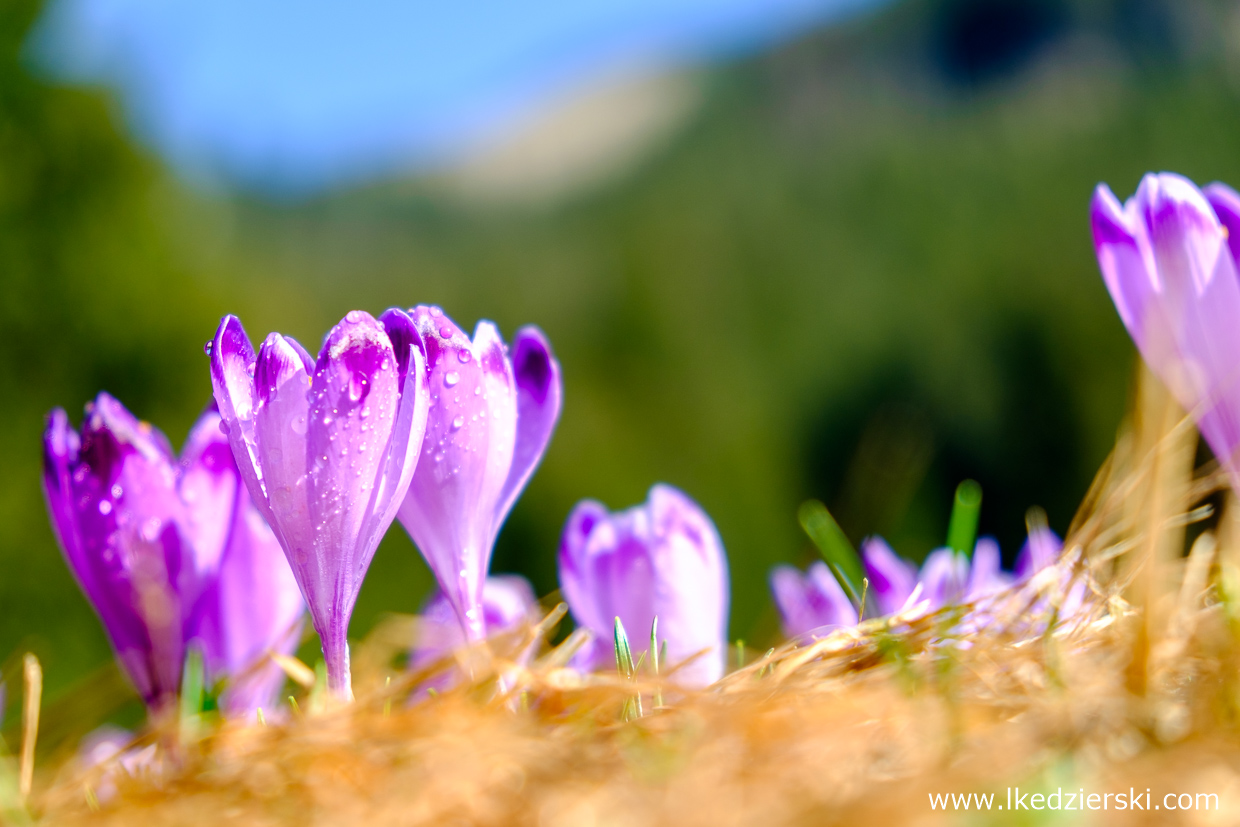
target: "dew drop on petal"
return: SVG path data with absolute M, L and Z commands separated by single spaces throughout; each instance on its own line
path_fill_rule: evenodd
M 211 356 L 213 352 L 213 340 L 208 340 L 204 345 L 203 351 L 206 355 Z
M 433 317 L 438 317 L 442 315 L 442 310 L 440 307 L 432 305 L 429 309 L 430 315 Z
M 112 503 L 108 500 L 100 500 L 98 507 L 99 513 L 105 516 L 110 514 L 113 508 Z
M 221 419 L 218 424 L 219 429 L 221 433 L 226 436 L 229 434 L 230 429 L 226 420 Z
M 370 408 L 368 405 L 363 407 L 360 413 L 360 417 L 364 419 L 370 415 Z
M 462 364 L 466 364 L 470 362 L 472 355 L 470 351 L 466 349 L 462 349 L 458 351 L 458 359 Z
M 452 430 L 459 430 L 465 424 L 465 420 L 462 415 L 458 415 L 452 422 Z
M 446 325 L 441 326 L 438 332 L 440 337 L 444 339 L 451 339 L 453 331 L 450 325 Z
M 123 489 L 120 484 L 115 484 L 111 487 L 110 492 L 113 498 L 118 499 L 123 496 Z
M 444 384 L 448 387 L 454 387 L 460 380 L 459 372 L 452 371 L 444 375 Z
M 347 313 L 345 319 L 347 322 L 356 324 L 361 322 L 363 318 L 361 311 L 354 310 Z

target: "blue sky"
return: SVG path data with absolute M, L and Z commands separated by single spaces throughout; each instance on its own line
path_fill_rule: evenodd
M 260 189 L 311 190 L 437 162 L 491 126 L 546 96 L 624 68 L 688 65 L 755 48 L 875 4 L 874 0 L 391 0 L 54 0 L 31 42 L 33 60 L 59 78 L 116 86 L 134 131 L 190 177 L 217 178 Z

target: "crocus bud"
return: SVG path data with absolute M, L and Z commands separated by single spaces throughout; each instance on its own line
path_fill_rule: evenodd
M 299 642 L 305 608 L 303 597 L 278 541 L 254 504 L 240 476 L 216 410 L 206 411 L 192 430 L 182 453 L 180 492 L 186 507 L 188 530 L 206 586 L 196 605 L 188 637 L 201 647 L 209 682 L 227 681 L 219 705 L 229 715 L 246 715 L 274 706 L 285 674 L 269 654 L 291 654 Z
M 771 571 L 770 583 L 775 602 L 781 616 L 785 636 L 792 638 L 826 627 L 856 625 L 858 621 L 857 611 L 832 573 L 824 562 L 816 561 L 803 573 L 793 566 L 779 566 Z
M 89 405 L 80 435 L 72 429 L 64 410 L 56 409 L 50 415 L 44 438 L 44 488 L 54 529 L 71 570 L 102 621 L 118 659 L 149 708 L 165 706 L 178 692 L 184 649 L 184 634 L 197 587 L 192 549 L 176 527 L 184 512 L 178 493 L 176 460 L 163 434 L 132 416 L 118 401 L 103 392 Z
M 296 341 L 273 332 L 256 355 L 238 319 L 225 316 L 213 341 L 211 359 L 213 387 L 232 450 L 254 502 L 276 534 L 307 603 L 322 644 L 330 691 L 340 698 L 351 698 L 347 636 L 349 620 L 367 568 L 410 484 L 423 436 L 429 402 L 426 391 L 424 347 L 412 321 L 403 311 L 391 309 L 378 320 L 361 311 L 351 311 L 326 337 L 316 362 Z
M 214 409 L 207 409 L 194 427 L 178 462 L 161 433 L 137 420 L 114 398 L 102 393 L 89 409 L 80 435 L 73 431 L 63 410 L 52 411 L 45 439 L 44 486 L 55 531 L 73 572 L 100 616 L 120 661 L 144 699 L 153 708 L 166 704 L 178 689 L 187 641 L 194 639 L 208 651 L 209 678 L 229 680 L 224 707 L 230 713 L 247 713 L 258 696 L 233 690 L 258 679 L 272 685 L 271 665 L 265 663 L 267 651 L 289 651 L 303 608 L 290 571 L 273 535 L 254 508 L 219 428 L 220 418 Z M 262 578 L 247 582 L 246 571 L 263 572 Z
M 669 667 L 694 658 L 674 675 L 685 686 L 704 686 L 722 677 L 725 661 L 729 593 L 727 565 L 723 547 L 712 522 L 699 506 L 677 489 L 660 483 L 652 488 L 645 504 L 614 514 L 595 501 L 581 501 L 571 513 L 561 541 L 558 558 L 560 583 L 566 600 L 577 623 L 593 632 L 594 639 L 580 661 L 592 668 L 614 664 L 612 638 L 615 618 L 619 617 L 629 634 L 634 658 L 648 648 L 649 632 L 657 616 L 660 641 L 666 640 Z
M 1240 252 L 1240 196 L 1221 184 L 1211 185 L 1204 194 L 1190 181 L 1174 173 L 1146 174 L 1133 198 L 1122 205 L 1107 186 L 1099 184 L 1090 207 L 1095 250 L 1104 280 L 1124 324 L 1145 361 L 1197 423 L 1201 433 L 1231 479 L 1232 487 L 1240 492 L 1240 358 L 1240 285 L 1237 281 L 1236 255 Z
M 537 601 L 529 581 L 518 575 L 493 575 L 484 580 L 482 607 L 485 624 L 489 634 L 501 633 L 538 620 Z M 413 648 L 412 665 L 418 667 L 432 663 L 468 643 L 454 608 L 442 591 L 436 590 L 427 601 L 420 616 L 417 640 Z
M 425 346 L 430 411 L 417 469 L 399 511 L 400 520 L 434 572 L 443 595 L 456 614 L 468 640 L 481 640 L 486 634 L 483 587 L 497 533 L 512 506 L 544 453 L 559 415 L 561 404 L 560 368 L 542 332 L 530 326 L 517 332 L 510 354 L 493 323 L 479 322 L 472 341 L 439 308 L 420 306 L 410 311 Z

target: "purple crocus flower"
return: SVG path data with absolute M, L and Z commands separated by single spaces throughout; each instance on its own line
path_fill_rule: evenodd
M 973 602 L 998 593 L 1012 585 L 1014 580 L 1011 574 L 1002 570 L 1000 546 L 993 537 L 982 537 L 976 543 L 964 597 L 966 601 Z
M 562 394 L 560 368 L 544 335 L 534 326 L 517 332 L 510 355 L 493 323 L 479 322 L 472 341 L 437 307 L 418 306 L 410 311 L 425 346 L 430 408 L 420 460 L 399 512 L 400 520 L 434 572 L 441 590 L 456 614 L 468 640 L 481 640 L 486 634 L 483 587 L 498 530 L 545 451 L 559 416 Z
M 770 584 L 776 605 L 780 613 L 785 635 L 790 638 L 797 637 L 823 627 L 856 625 L 859 619 L 857 611 L 832 573 L 824 562 L 816 561 L 804 573 L 792 566 L 782 565 L 773 569 L 770 576 Z
M 659 637 L 666 640 L 670 667 L 691 657 L 698 656 L 677 673 L 677 679 L 688 686 L 704 686 L 720 678 L 724 670 L 729 592 L 727 565 L 723 547 L 713 524 L 700 507 L 679 490 L 661 483 L 651 489 L 646 503 L 613 515 L 601 504 L 590 500 L 579 503 L 570 515 L 561 542 L 558 559 L 560 584 L 575 621 L 592 632 L 594 639 L 577 661 L 592 669 L 614 663 L 612 638 L 615 618 L 619 617 L 630 635 L 634 657 L 648 648 L 649 632 L 657 616 Z
M 1240 491 L 1240 368 L 1240 284 L 1237 280 L 1236 258 L 1240 253 L 1240 196 L 1222 184 L 1211 184 L 1203 194 L 1192 182 L 1174 173 L 1146 174 L 1133 198 L 1122 205 L 1106 185 L 1099 185 L 1091 204 L 1091 222 L 1098 261 L 1107 287 L 1122 320 L 1148 366 L 1165 383 L 1179 403 L 1194 417 L 1203 436 L 1230 476 L 1233 487 Z
M 187 507 L 184 533 L 191 538 L 198 564 L 210 567 L 201 574 L 206 587 L 197 603 L 189 636 L 202 648 L 208 679 L 213 683 L 224 677 L 228 683 L 220 699 L 220 707 L 230 715 L 243 715 L 274 705 L 285 676 L 279 666 L 267 656 L 271 653 L 291 654 L 299 641 L 306 604 L 277 539 L 250 498 L 220 425 L 222 421 L 214 406 L 193 427 L 182 454 L 179 492 Z
M 1056 562 L 1062 551 L 1063 543 L 1056 533 L 1044 524 L 1031 525 L 1026 540 L 1017 557 L 1016 564 L 1016 575 L 1019 580 L 1024 580 Z
M 151 709 L 163 708 L 178 691 L 187 640 L 196 639 L 207 649 L 211 679 L 228 678 L 237 686 L 248 685 L 251 675 L 271 674 L 260 662 L 268 650 L 287 650 L 286 638 L 302 612 L 302 603 L 274 537 L 254 509 L 219 429 L 220 417 L 212 408 L 205 412 L 193 429 L 178 462 L 162 433 L 132 416 L 119 402 L 104 392 L 90 405 L 80 434 L 71 428 L 64 410 L 52 411 L 45 437 L 44 485 L 53 527 L 73 573 L 102 620 L 119 660 Z M 261 694 L 239 693 L 230 688 L 225 694 L 225 710 L 235 713 L 248 711 Z M 232 658 L 211 657 L 212 645 L 221 631 L 243 643 Z M 265 570 L 265 579 L 239 590 L 240 570 L 246 568 Z M 278 615 L 277 627 L 264 621 Z M 214 619 L 210 625 L 202 622 L 209 612 Z
M 862 556 L 869 584 L 869 589 L 881 616 L 891 615 L 901 610 L 916 588 L 918 576 L 916 566 L 897 555 L 882 537 L 874 536 L 863 541 L 861 548 Z
M 862 543 L 862 554 L 872 593 L 881 615 L 893 614 L 904 608 L 920 585 L 919 601 L 925 601 L 930 611 L 958 602 L 971 602 L 996 593 L 1011 584 L 1011 578 L 1001 570 L 1000 549 L 992 537 L 982 537 L 976 543 L 972 560 L 949 548 L 940 548 L 930 553 L 919 572 L 913 564 L 899 557 L 881 537 L 871 537 Z
M 316 362 L 294 339 L 271 333 L 256 355 L 238 319 L 226 315 L 211 346 L 212 382 L 232 450 L 251 496 L 279 540 L 308 605 L 323 648 L 330 692 L 341 698 L 351 698 L 347 628 L 364 575 L 410 484 L 422 441 L 429 401 L 425 386 L 425 349 L 412 320 L 402 310 L 390 309 L 378 321 L 363 311 L 352 311 L 327 334 Z
M 490 635 L 518 628 L 523 623 L 538 622 L 537 602 L 530 582 L 520 575 L 495 575 L 485 578 L 483 590 L 482 608 L 486 629 Z M 432 663 L 454 650 L 469 643 L 451 602 L 442 591 L 436 590 L 428 600 L 421 614 L 417 640 L 413 649 L 412 666 L 419 667 Z

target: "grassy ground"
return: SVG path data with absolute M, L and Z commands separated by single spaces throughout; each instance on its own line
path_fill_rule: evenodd
M 112 763 L 85 769 L 62 754 L 44 754 L 26 809 L 10 796 L 7 818 L 49 824 L 442 824 L 507 825 L 981 823 L 1234 823 L 1240 808 L 1240 516 L 1212 462 L 1195 468 L 1196 432 L 1156 384 L 1144 379 L 1126 429 L 1078 513 L 1060 564 L 986 603 L 881 619 L 763 653 L 746 651 L 726 678 L 700 693 L 677 690 L 672 675 L 580 675 L 562 666 L 575 637 L 524 665 L 515 654 L 543 636 L 555 619 L 434 667 L 471 670 L 474 678 L 430 697 L 410 690 L 429 675 L 396 669 L 409 621 L 390 618 L 358 650 L 355 668 L 358 699 L 351 707 L 330 707 L 298 690 L 298 706 L 269 711 L 265 724 L 201 722 L 195 731 L 160 725 L 142 735 L 136 747 L 149 749 L 144 766 L 129 773 Z M 1108 809 L 1012 812 L 1013 800 L 1046 804 L 1058 789 L 1062 808 L 1071 792 Z M 933 795 L 993 794 L 989 811 L 934 808 Z M 1115 794 L 1132 789 L 1157 810 L 1116 810 Z M 1161 810 L 1166 794 L 1186 794 L 1206 810 Z M 1078 584 L 1087 586 L 1079 609 L 1066 597 Z M 6 764 L 10 788 L 18 762 Z

